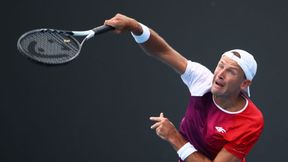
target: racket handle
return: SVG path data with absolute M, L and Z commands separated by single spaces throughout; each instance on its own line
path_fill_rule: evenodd
M 101 25 L 103 26 L 99 26 L 91 30 L 95 32 L 95 35 L 98 34 L 104 33 L 115 29 L 114 27 L 106 25 Z

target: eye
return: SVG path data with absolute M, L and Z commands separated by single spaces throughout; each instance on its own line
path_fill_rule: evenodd
M 218 64 L 218 68 L 219 68 L 223 69 L 224 67 L 224 65 L 220 63 Z
M 237 73 L 237 71 L 233 69 L 228 69 L 228 72 L 233 75 L 236 75 Z

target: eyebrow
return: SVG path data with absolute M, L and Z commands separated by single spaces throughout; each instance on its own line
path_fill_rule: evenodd
M 230 67 L 228 68 L 233 69 L 234 69 L 238 71 L 238 70 L 242 70 L 240 69 L 239 69 L 237 65 L 231 65 L 234 67 L 228 66 Z M 221 64 L 225 64 L 225 61 L 224 63 L 221 59 L 219 62 Z M 237 67 L 235 67 L 233 66 L 235 66 Z

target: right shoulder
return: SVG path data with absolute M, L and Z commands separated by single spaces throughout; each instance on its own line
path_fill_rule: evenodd
M 206 67 L 199 63 L 188 60 L 187 63 L 187 65 L 185 71 L 181 76 L 181 78 L 183 81 L 187 86 L 191 94 L 191 96 L 202 96 L 207 92 L 210 90 L 212 83 L 213 77 L 213 73 Z

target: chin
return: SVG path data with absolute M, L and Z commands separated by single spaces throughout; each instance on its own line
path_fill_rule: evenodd
M 216 90 L 211 89 L 212 96 L 213 95 L 217 97 L 218 96 L 222 96 L 223 94 L 224 93 Z

